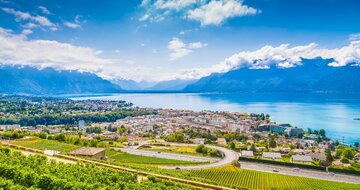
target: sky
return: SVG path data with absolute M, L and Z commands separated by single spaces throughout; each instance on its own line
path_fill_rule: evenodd
M 40 69 L 50 67 L 60 70 L 74 70 L 94 73 L 106 79 L 129 79 L 137 81 L 160 81 L 178 79 L 195 79 L 214 73 L 245 67 L 256 69 L 267 69 L 271 64 L 283 68 L 287 68 L 301 65 L 301 59 L 321 57 L 334 60 L 328 66 L 360 66 L 360 1 L 356 0 L 190 0 L 74 0 L 0 0 L 0 65 L 29 65 Z

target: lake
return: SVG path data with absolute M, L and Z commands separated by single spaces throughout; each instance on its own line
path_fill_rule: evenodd
M 328 137 L 347 143 L 360 142 L 360 120 L 355 120 L 355 118 L 360 118 L 360 96 L 356 95 L 330 94 L 280 94 L 266 93 L 262 94 L 244 93 L 228 94 L 212 93 L 206 94 L 196 93 L 192 94 L 182 93 L 124 93 L 122 94 L 113 94 L 93 95 L 89 96 L 83 95 L 79 96 L 73 95 L 64 97 L 75 99 L 123 100 L 134 103 L 135 106 L 150 108 L 162 108 L 185 109 L 199 111 L 203 110 L 224 111 L 233 111 L 247 113 L 263 113 L 271 115 L 271 120 L 281 123 L 289 123 L 307 130 L 307 128 L 318 129 L 325 129 Z

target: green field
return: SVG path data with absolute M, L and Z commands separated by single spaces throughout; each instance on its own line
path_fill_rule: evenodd
M 67 153 L 79 148 L 81 147 L 71 144 L 69 144 L 61 142 L 55 140 L 37 139 L 32 139 L 30 140 L 19 140 L 11 142 L 13 144 L 30 148 L 42 150 L 54 150 L 59 151 L 65 153 Z
M 214 169 L 195 170 L 187 172 L 185 175 L 189 175 L 200 180 L 220 185 L 237 188 L 244 188 L 256 190 L 284 189 L 300 190 L 316 190 L 320 189 L 335 190 L 341 189 L 345 190 L 351 190 L 360 189 L 360 185 L 351 184 L 334 182 L 315 179 L 285 175 L 262 172 L 247 170 L 236 168 L 232 166 L 228 166 L 220 168 Z
M 187 165 L 202 164 L 204 163 L 195 162 L 183 161 L 168 159 L 161 158 L 157 158 L 146 156 L 135 155 L 129 154 L 123 152 L 119 152 L 114 150 L 109 150 L 105 152 L 109 162 L 122 163 L 129 163 L 147 165 Z
M 183 154 L 197 156 L 207 156 L 209 155 L 204 155 L 200 153 L 196 152 L 196 146 L 157 146 L 151 145 L 150 144 L 151 148 L 142 148 L 142 147 L 139 149 L 146 150 L 160 152 L 172 153 L 179 154 Z

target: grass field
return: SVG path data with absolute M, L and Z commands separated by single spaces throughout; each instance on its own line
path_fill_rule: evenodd
M 65 153 L 67 153 L 79 148 L 81 147 L 71 144 L 69 144 L 53 140 L 39 139 L 32 139 L 30 140 L 23 140 L 13 141 L 12 144 L 31 148 L 35 149 L 44 150 L 54 150 L 59 151 Z
M 360 185 L 327 181 L 315 179 L 278 174 L 239 169 L 233 166 L 224 167 L 213 169 L 195 170 L 187 172 L 186 173 L 194 178 L 197 178 L 201 180 L 210 182 L 230 187 L 239 188 L 245 188 L 255 190 L 285 189 L 307 190 L 330 189 L 328 190 L 336 189 L 351 190 L 360 189 Z
M 130 163 L 146 165 L 187 165 L 202 164 L 204 163 L 185 161 L 173 160 L 171 159 L 157 158 L 146 156 L 135 155 L 129 154 L 123 152 L 119 152 L 114 150 L 106 150 L 106 155 L 110 161 L 121 163 Z
M 194 146 L 156 146 L 150 145 L 153 147 L 149 148 L 141 148 L 139 149 L 146 150 L 160 152 L 172 153 L 179 154 L 183 154 L 195 156 L 209 156 L 199 153 L 196 152 L 196 147 Z

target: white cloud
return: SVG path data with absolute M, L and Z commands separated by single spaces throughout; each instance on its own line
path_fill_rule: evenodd
M 21 34 L 20 35 L 12 34 L 11 31 L 0 28 L 0 64 L 11 65 L 33 66 L 39 68 L 52 67 L 61 70 L 72 70 L 87 71 L 100 74 L 100 75 L 104 74 L 104 66 L 114 63 L 113 60 L 100 58 L 101 51 L 92 48 L 73 45 L 56 41 L 44 40 L 29 40 Z
M 360 40 L 360 33 L 355 33 L 357 34 L 350 34 L 349 37 L 350 42 L 351 41 L 355 41 Z
M 25 36 L 26 36 L 33 33 L 33 31 L 29 29 L 24 29 L 21 34 Z
M 288 68 L 295 67 L 302 64 L 302 59 L 312 59 L 317 58 L 330 59 L 334 60 L 328 66 L 345 66 L 350 64 L 354 66 L 360 65 L 360 41 L 352 41 L 349 45 L 339 48 L 331 49 L 319 48 L 317 44 L 313 43 L 307 44 L 309 45 L 290 47 L 290 44 L 285 44 L 275 47 L 268 45 L 254 51 L 242 51 L 227 58 L 220 63 L 208 68 L 195 68 L 187 70 L 183 72 L 184 77 L 189 78 L 197 78 L 206 76 L 212 73 L 222 73 L 239 68 L 246 67 L 253 69 L 267 69 L 273 66 L 281 68 Z
M 185 44 L 184 42 L 177 38 L 172 38 L 172 39 L 168 44 L 168 49 L 170 52 L 169 56 L 170 60 L 176 60 L 185 56 L 193 52 L 194 49 L 197 49 L 202 48 L 207 46 L 207 44 L 206 43 L 196 42 Z
M 80 24 L 73 22 L 65 21 L 64 24 L 66 26 L 70 28 L 76 29 L 74 28 L 79 28 L 82 26 Z
M 144 15 L 138 19 L 140 20 L 138 21 L 144 21 L 148 20 L 151 16 L 150 14 L 146 14 Z
M 151 1 L 152 0 L 143 0 L 140 5 L 140 7 L 144 7 L 149 5 Z
M 30 13 L 26 12 L 18 11 L 14 9 L 10 8 L 2 8 L 3 11 L 9 14 L 11 14 L 15 16 L 15 20 L 18 22 L 23 21 L 30 21 L 30 22 L 26 24 L 30 24 L 31 22 L 35 22 L 31 24 L 35 25 L 34 23 L 36 23 L 40 26 L 47 27 L 49 27 L 50 30 L 57 30 L 57 26 L 53 23 L 47 18 L 43 16 L 35 15 L 31 15 Z
M 38 9 L 40 9 L 42 13 L 49 15 L 52 13 L 47 9 L 47 8 L 43 6 L 39 6 Z
M 114 49 L 114 53 L 118 53 L 116 54 L 121 53 L 121 50 L 116 49 L 115 51 Z
M 63 24 L 68 27 L 73 29 L 80 28 L 81 28 L 81 23 L 82 23 L 84 22 L 80 21 L 80 17 L 82 17 L 80 15 L 76 15 L 73 22 L 67 21 L 66 20 Z
M 225 21 L 225 20 L 229 18 L 245 16 L 250 15 L 254 15 L 260 12 L 260 11 L 254 8 L 245 5 L 244 6 L 242 1 L 232 0 L 219 0 L 215 1 L 211 1 L 207 4 L 205 4 L 195 9 L 191 10 L 189 10 L 187 14 L 187 18 L 193 20 L 200 21 L 200 22 L 202 26 L 211 25 L 218 25 Z
M 139 18 L 139 21 L 154 21 L 158 22 L 164 20 L 168 16 L 174 13 L 180 14 L 183 18 L 191 20 L 195 20 L 200 22 L 202 26 L 211 25 L 219 25 L 229 18 L 245 16 L 250 15 L 254 15 L 261 12 L 261 11 L 255 8 L 244 5 L 242 0 L 158 0 L 154 1 L 148 0 L 143 0 L 140 7 L 146 8 L 146 12 L 143 16 Z
M 157 9 L 171 9 L 179 11 L 180 10 L 196 3 L 196 0 L 157 0 L 154 4 Z
M 31 23 L 28 23 L 24 25 L 21 26 L 24 28 L 31 28 L 29 29 L 34 28 L 39 27 L 39 26 L 35 24 L 30 22 Z

